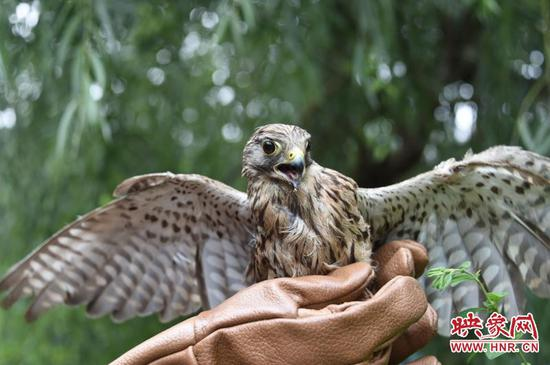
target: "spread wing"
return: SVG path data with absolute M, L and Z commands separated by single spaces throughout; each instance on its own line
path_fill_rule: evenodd
M 455 267 L 465 261 L 471 261 L 474 270 L 480 270 L 482 279 L 490 290 L 509 293 L 504 303 L 505 312 L 512 315 L 521 311 L 524 304 L 524 286 L 529 287 L 537 296 L 549 298 L 550 291 L 550 159 L 515 147 L 496 147 L 476 155 L 468 155 L 461 161 L 449 160 L 439 165 L 432 171 L 392 186 L 374 189 L 360 189 L 362 211 L 372 228 L 374 240 L 379 243 L 393 239 L 406 238 L 417 240 L 425 245 L 429 252 L 431 266 Z M 484 299 L 474 284 L 464 283 L 445 292 L 434 291 L 424 278 L 429 299 L 439 315 L 439 333 L 449 336 L 449 316 L 464 309 L 479 306 Z
M 139 176 L 124 181 L 115 191 L 116 200 L 91 212 L 62 229 L 27 257 L 13 267 L 0 282 L 0 291 L 9 291 L 2 304 L 7 308 L 21 297 L 32 296 L 33 300 L 26 314 L 27 319 L 32 320 L 54 305 L 62 303 L 72 305 L 87 304 L 87 312 L 94 317 L 109 314 L 117 321 L 159 312 L 161 320 L 168 321 L 178 316 L 193 312 L 202 307 L 214 306 L 246 285 L 244 274 L 249 261 L 249 243 L 251 219 L 246 195 L 219 182 L 197 175 L 177 175 L 165 173 Z

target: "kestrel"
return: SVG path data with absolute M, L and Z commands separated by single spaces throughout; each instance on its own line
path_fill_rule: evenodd
M 136 176 L 121 183 L 114 192 L 116 200 L 81 217 L 58 232 L 12 268 L 0 282 L 0 291 L 10 291 L 2 302 L 6 308 L 25 295 L 34 297 L 25 317 L 31 321 L 56 304 L 86 304 L 90 316 L 111 315 L 116 322 L 158 312 L 163 321 L 216 305 L 242 288 L 256 281 L 277 277 L 327 273 L 337 267 L 357 261 L 369 261 L 372 248 L 394 239 L 412 239 L 423 243 L 429 251 L 431 266 L 455 266 L 470 260 L 474 270 L 480 270 L 482 279 L 490 290 L 508 292 L 503 309 L 509 314 L 520 313 L 524 304 L 524 286 L 545 299 L 550 296 L 550 159 L 515 147 L 495 147 L 478 154 L 467 154 L 462 161 L 447 160 L 428 172 L 395 185 L 372 189 L 359 188 L 353 180 L 312 160 L 309 133 L 295 125 L 272 124 L 258 128 L 244 148 L 242 173 L 248 180 L 247 194 L 201 175 L 162 173 Z M 427 284 L 428 297 L 440 315 L 439 332 L 448 334 L 449 317 L 466 308 L 479 307 L 483 297 L 474 283 L 463 283 L 445 292 L 432 291 Z

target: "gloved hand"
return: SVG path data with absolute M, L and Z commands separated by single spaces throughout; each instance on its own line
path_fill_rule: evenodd
M 421 287 L 411 276 L 421 273 L 427 262 L 426 250 L 419 244 L 408 241 L 398 241 L 382 246 L 374 256 L 379 265 L 377 283 L 371 264 L 356 263 L 336 270 L 328 275 L 275 279 L 261 282 L 241 291 L 218 306 L 174 326 L 140 344 L 112 363 L 116 365 L 153 364 L 157 365 L 184 364 L 384 364 L 389 361 L 398 362 L 424 345 L 435 332 L 436 320 L 435 312 L 428 305 Z M 380 288 L 370 299 L 361 301 L 368 286 L 374 289 Z M 436 358 L 420 359 L 422 364 L 437 364 Z
M 418 278 L 422 275 L 428 263 L 428 256 L 424 246 L 416 242 L 408 240 L 400 240 L 398 241 L 393 241 L 384 245 L 374 252 L 373 260 L 379 267 L 375 281 L 375 286 L 380 287 L 399 275 Z M 396 364 L 402 361 L 409 356 L 426 345 L 436 333 L 437 329 L 437 313 L 428 303 L 428 307 L 421 319 L 414 323 L 399 337 L 393 343 L 389 364 Z M 433 365 L 440 364 L 438 360 L 432 356 L 427 356 L 407 364 L 410 365 Z

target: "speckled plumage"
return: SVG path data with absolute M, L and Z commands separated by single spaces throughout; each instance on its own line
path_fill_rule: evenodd
M 368 228 L 358 208 L 357 184 L 351 179 L 333 170 L 321 167 L 306 154 L 306 169 L 299 188 L 295 188 L 290 184 L 265 173 L 262 169 L 250 163 L 249 155 L 266 137 L 282 143 L 282 151 L 288 150 L 294 143 L 303 147 L 310 137 L 304 130 L 295 126 L 273 124 L 258 129 L 245 148 L 243 160 L 243 173 L 248 179 L 248 195 L 256 228 L 253 233 L 254 248 L 249 273 L 253 281 L 263 280 L 277 277 L 325 274 L 335 267 L 341 266 L 357 261 L 369 261 L 371 249 Z
M 510 315 L 521 313 L 525 304 L 525 286 L 539 297 L 550 298 L 550 159 L 517 147 L 497 146 L 478 154 L 468 153 L 462 161 L 448 160 L 436 166 L 433 170 L 392 186 L 374 189 L 359 189 L 362 211 L 371 226 L 375 244 L 395 239 L 412 238 L 424 244 L 428 248 L 431 266 L 455 267 L 466 261 L 471 261 L 474 271 L 479 270 L 483 281 L 491 291 L 508 293 L 503 302 L 504 311 Z M 467 308 L 479 307 L 484 299 L 475 283 L 467 282 L 443 292 L 434 290 L 430 285 L 425 285 L 429 299 L 439 315 L 439 332 L 443 335 L 449 335 L 450 317 Z M 421 281 L 428 284 L 426 277 Z
M 504 309 L 509 313 L 518 313 L 523 306 L 525 285 L 540 297 L 550 297 L 550 159 L 513 147 L 496 147 L 476 155 L 468 155 L 461 161 L 447 160 L 432 171 L 392 186 L 375 189 L 360 189 L 352 179 L 314 163 L 309 152 L 310 134 L 295 126 L 275 124 L 259 128 L 246 145 L 243 154 L 243 174 L 248 180 L 247 194 L 202 176 L 165 173 L 139 176 L 124 181 L 115 191 L 116 200 L 89 213 L 61 230 L 10 270 L 0 282 L 0 291 L 9 291 L 2 304 L 8 307 L 21 297 L 34 296 L 26 317 L 32 320 L 56 304 L 87 304 L 88 313 L 95 316 L 110 314 L 116 321 L 158 312 L 164 321 L 216 304 L 252 282 L 274 277 L 324 273 L 351 262 L 369 260 L 372 246 L 397 238 L 416 239 L 427 246 L 431 265 L 455 266 L 469 259 L 491 290 L 508 291 Z M 482 298 L 473 284 L 464 283 L 447 292 L 427 291 L 440 316 L 440 331 L 448 334 L 449 316 L 464 308 L 478 306 Z
M 357 186 L 354 181 L 334 171 L 312 163 L 304 182 L 298 190 L 292 191 L 287 187 L 260 181 L 251 181 L 248 189 L 254 220 L 258 226 L 254 234 L 255 249 L 250 269 L 254 274 L 255 281 L 278 277 L 317 274 L 326 274 L 334 268 L 358 261 L 369 261 L 372 247 L 369 237 L 369 231 L 357 205 Z

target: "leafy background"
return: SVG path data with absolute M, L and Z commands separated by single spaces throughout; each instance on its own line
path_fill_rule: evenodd
M 273 120 L 300 123 L 313 134 L 316 161 L 354 177 L 363 186 L 379 186 L 398 181 L 433 166 L 441 160 L 498 144 L 520 145 L 546 155 L 550 153 L 550 110 L 549 101 L 550 13 L 548 0 L 501 1 L 491 0 L 344 1 L 330 0 L 139 1 L 71 0 L 26 1 L 0 0 L 0 272 L 3 272 L 61 226 L 110 199 L 110 191 L 125 177 L 156 171 L 194 172 L 210 176 L 243 189 L 246 183 L 240 176 L 240 154 L 245 141 L 254 127 Z M 89 320 L 80 309 L 56 308 L 32 325 L 24 323 L 25 302 L 0 313 L 0 364 L 104 364 L 125 350 L 165 328 L 154 318 L 135 319 L 123 324 L 112 324 L 108 318 Z M 550 358 L 549 302 L 531 297 L 528 309 L 535 313 L 541 335 L 541 354 L 528 357 L 532 364 L 547 363 Z M 446 338 L 438 338 L 422 353 L 435 354 L 446 364 L 464 364 L 466 357 L 450 354 Z M 519 363 L 518 357 L 504 356 L 492 363 Z M 480 356 L 472 362 L 476 364 L 490 363 Z

